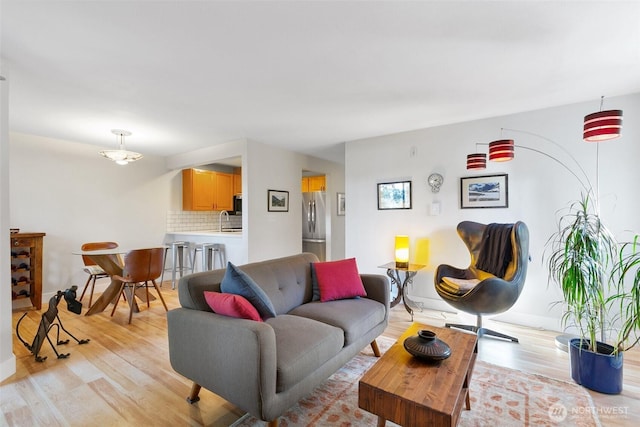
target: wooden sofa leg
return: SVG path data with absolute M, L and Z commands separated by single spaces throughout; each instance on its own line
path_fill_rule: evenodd
M 376 357 L 381 357 L 381 354 L 379 348 L 375 339 L 370 343 L 370 347 L 371 346 L 373 352 Z
M 198 402 L 201 399 L 198 395 L 200 391 L 201 387 L 200 385 L 194 382 L 191 389 L 190 395 L 188 396 L 186 400 L 191 404 Z
M 279 423 L 278 424 L 278 419 L 274 419 L 276 420 L 273 420 L 269 422 L 268 423 L 268 427 L 278 427 Z

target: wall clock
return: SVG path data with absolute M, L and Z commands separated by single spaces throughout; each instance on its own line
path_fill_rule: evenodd
M 431 187 L 432 188 L 432 192 L 435 193 L 439 192 L 440 188 L 443 183 L 444 180 L 442 175 L 437 173 L 432 173 L 428 178 L 428 183 Z

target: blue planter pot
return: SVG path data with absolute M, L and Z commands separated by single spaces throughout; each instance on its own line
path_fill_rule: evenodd
M 608 394 L 618 394 L 622 391 L 623 379 L 623 353 L 619 352 L 615 356 L 610 353 L 615 349 L 607 344 L 597 342 L 597 353 L 588 350 L 589 340 L 572 339 L 569 344 L 569 348 L 571 367 L 571 376 L 576 383 L 595 391 Z

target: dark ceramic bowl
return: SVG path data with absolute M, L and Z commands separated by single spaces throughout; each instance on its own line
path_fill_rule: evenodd
M 404 343 L 404 347 L 412 356 L 431 361 L 437 361 L 447 359 L 451 354 L 451 349 L 446 343 L 437 338 L 435 333 L 433 331 L 425 330 L 420 330 L 417 335 L 405 339 Z

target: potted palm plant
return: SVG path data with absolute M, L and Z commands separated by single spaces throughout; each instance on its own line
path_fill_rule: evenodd
M 602 221 L 590 198 L 590 193 L 585 193 L 580 200 L 571 205 L 569 211 L 560 218 L 557 230 L 547 242 L 551 252 L 547 262 L 550 280 L 558 284 L 563 292 L 565 310 L 562 320 L 564 326 L 575 326 L 581 338 L 570 340 L 569 345 L 572 378 L 579 384 L 596 391 L 612 394 L 620 393 L 622 389 L 622 375 L 623 351 L 638 343 L 636 333 L 640 328 L 640 281 L 638 269 L 640 261 L 636 247 L 637 237 L 632 243 L 619 246 L 613 236 Z M 630 291 L 626 290 L 629 286 L 629 281 L 633 282 Z M 608 335 L 613 336 L 608 344 Z M 631 338 L 631 344 L 625 347 Z
M 632 240 L 621 245 L 617 260 L 612 274 L 612 278 L 615 282 L 619 292 L 613 295 L 610 300 L 618 303 L 620 325 L 617 340 L 620 344 L 619 351 L 624 351 L 629 349 L 636 345 L 640 342 L 640 337 L 637 335 L 640 330 L 640 235 L 635 235 Z

